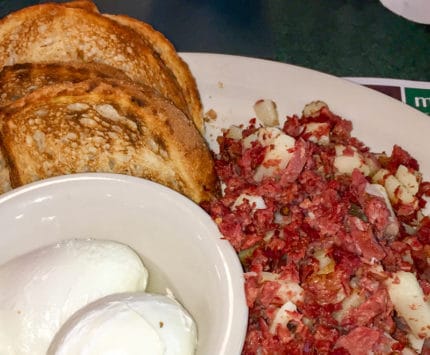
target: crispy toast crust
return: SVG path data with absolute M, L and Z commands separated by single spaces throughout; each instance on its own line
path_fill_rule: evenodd
M 16 187 L 37 180 L 53 176 L 86 171 L 122 173 L 147 178 L 175 189 L 198 203 L 204 200 L 208 200 L 218 193 L 218 185 L 211 154 L 205 142 L 193 124 L 181 111 L 149 87 L 138 89 L 134 86 L 115 79 L 92 79 L 77 83 L 63 83 L 42 87 L 2 108 L 3 125 L 0 132 L 6 158 L 9 164 L 12 186 Z
M 33 62 L 78 61 L 103 63 L 124 71 L 132 80 L 150 86 L 171 101 L 191 119 L 184 93 L 173 73 L 163 62 L 156 51 L 132 29 L 108 18 L 94 11 L 88 11 L 84 5 L 78 6 L 70 6 L 52 3 L 45 3 L 24 8 L 7 16 L 0 21 L 0 68 L 17 63 Z
M 196 81 L 187 65 L 178 54 L 174 46 L 163 34 L 156 30 L 149 24 L 125 15 L 117 15 L 103 14 L 107 17 L 133 29 L 149 43 L 159 55 L 164 64 L 172 71 L 182 89 L 185 93 L 185 97 L 189 110 L 194 122 L 202 134 L 204 131 L 204 125 L 201 101 Z
M 92 12 L 99 13 L 99 11 L 97 7 L 93 1 L 89 0 L 76 0 L 72 1 L 69 1 L 61 4 L 64 6 L 68 7 L 79 8 Z
M 101 79 L 112 78 L 132 83 L 131 79 L 122 71 L 107 65 L 99 63 L 69 62 L 57 62 L 53 63 L 28 63 L 16 64 L 9 66 L 5 66 L 0 72 L 0 107 L 8 104 L 43 86 L 67 82 L 75 83 L 90 79 L 94 79 L 101 78 Z

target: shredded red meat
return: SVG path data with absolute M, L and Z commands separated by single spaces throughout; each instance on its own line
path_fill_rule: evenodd
M 410 330 L 404 319 L 396 312 L 387 290 L 386 281 L 394 272 L 405 271 L 414 273 L 426 297 L 430 297 L 430 218 L 422 215 L 421 210 L 426 204 L 424 197 L 430 195 L 430 183 L 422 181 L 417 161 L 401 147 L 394 145 L 391 155 L 371 153 L 368 147 L 351 135 L 352 123 L 334 114 L 325 106 L 311 116 L 288 116 L 280 132 L 295 138 L 295 145 L 288 150 L 290 157 L 286 167 L 260 179 L 255 179 L 254 175 L 273 145 L 266 146 L 257 139 L 245 148 L 242 140 L 251 137 L 260 129 L 254 119 L 242 131 L 242 139 L 230 137 L 228 131 L 218 138 L 220 152 L 216 156 L 216 170 L 224 186 L 222 198 L 202 204 L 220 228 L 222 233 L 239 254 L 245 273 L 245 288 L 249 310 L 248 330 L 242 354 L 349 354 L 353 355 L 399 353 L 404 349 L 413 352 L 414 347 L 408 342 Z M 417 177 L 419 188 L 412 202 L 402 200 L 402 195 L 395 191 L 395 201 L 387 202 L 388 197 L 392 198 L 388 189 L 386 196 L 369 192 L 368 187 L 373 184 L 372 177 L 379 169 L 386 169 L 393 177 L 401 164 Z M 362 159 L 353 161 L 357 166 L 350 171 L 339 171 L 339 150 L 343 159 Z M 268 166 L 280 164 L 281 157 L 264 163 Z M 421 351 L 428 352 L 428 340 Z M 313 132 L 305 127 L 316 127 Z

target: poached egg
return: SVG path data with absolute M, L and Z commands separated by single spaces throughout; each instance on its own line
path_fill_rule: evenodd
M 78 310 L 89 303 L 103 297 L 114 293 L 144 291 L 147 285 L 148 273 L 138 255 L 128 246 L 112 241 L 85 239 L 64 240 L 17 257 L 0 266 L 0 355 L 45 355 L 53 337 L 67 319 Z
M 167 296 L 145 293 L 127 293 L 107 296 L 88 305 L 77 312 L 65 323 L 55 337 L 48 350 L 48 355 L 74 355 L 78 354 L 93 355 L 139 355 L 143 354 L 160 355 L 187 355 L 194 354 L 197 341 L 197 333 L 195 324 L 192 318 L 184 308 L 175 300 Z

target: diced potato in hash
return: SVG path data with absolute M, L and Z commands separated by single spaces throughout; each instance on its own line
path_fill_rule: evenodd
M 298 301 L 303 301 L 304 290 L 298 283 L 290 280 L 284 279 L 279 279 L 279 275 L 275 273 L 267 272 L 262 272 L 262 281 L 274 281 L 279 282 L 280 286 L 276 294 L 283 302 L 290 301 L 294 303 Z
M 285 168 L 290 160 L 294 153 L 293 149 L 295 145 L 295 139 L 292 137 L 284 133 L 279 128 L 268 127 L 270 128 L 261 128 L 243 140 L 243 147 L 246 149 L 251 147 L 253 141 L 259 141 L 262 146 L 268 148 L 267 152 L 261 165 L 256 170 L 254 177 L 255 181 L 260 181 L 265 177 L 272 176 L 277 172 Z
M 270 333 L 275 334 L 277 326 L 280 325 L 285 328 L 290 321 L 295 319 L 300 315 L 298 314 L 296 305 L 292 302 L 291 301 L 287 301 L 276 313 L 275 317 L 272 322 L 269 329 Z
M 256 102 L 253 107 L 257 117 L 263 124 L 264 126 L 269 127 L 278 126 L 279 124 L 278 114 L 276 105 L 274 101 L 266 99 L 263 99 Z
M 415 195 L 418 191 L 419 187 L 419 183 L 416 176 L 408 170 L 408 168 L 403 165 L 400 165 L 397 170 L 395 174 L 395 177 L 399 180 L 402 185 L 406 187 L 409 192 L 413 195 Z
M 231 125 L 227 131 L 226 136 L 226 137 L 231 139 L 238 140 L 242 139 L 242 128 L 238 127 L 239 126 L 232 125 L 232 127 Z
M 354 152 L 351 154 L 345 154 L 346 147 L 342 145 L 336 145 L 335 148 L 336 152 L 336 156 L 334 162 L 334 166 L 340 174 L 344 174 L 351 175 L 354 169 L 360 170 L 365 176 L 369 176 L 371 170 L 367 165 L 362 155 L 352 146 L 347 148 Z
M 387 285 L 390 298 L 397 312 L 406 322 L 414 335 L 419 338 L 426 338 L 430 337 L 430 307 L 429 303 L 425 301 L 424 294 L 415 275 L 411 272 L 397 271 L 391 278 L 387 280 Z
M 237 198 L 232 207 L 234 209 L 235 209 L 239 206 L 244 203 L 245 200 L 248 200 L 249 204 L 254 207 L 253 209 L 254 211 L 258 209 L 264 209 L 267 207 L 265 203 L 263 198 L 261 196 L 257 196 L 243 193 Z
M 328 106 L 325 102 L 321 101 L 314 101 L 312 102 L 311 102 L 304 107 L 302 114 L 306 117 L 314 117 L 318 115 L 319 111 L 323 108 L 328 108 Z
M 341 309 L 338 311 L 334 312 L 333 317 L 339 322 L 341 322 L 351 309 L 355 308 L 362 304 L 365 300 L 364 296 L 355 290 L 353 290 L 353 292 L 345 298 L 343 300 L 341 305 Z
M 305 125 L 304 135 L 306 135 L 308 140 L 314 143 L 322 145 L 328 145 L 330 142 L 330 126 L 328 123 L 324 122 L 310 122 Z

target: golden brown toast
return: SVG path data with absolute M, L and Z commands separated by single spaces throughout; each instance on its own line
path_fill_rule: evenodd
M 90 5 L 84 0 L 64 4 L 47 3 L 24 8 L 7 16 L 0 21 L 0 68 L 17 63 L 38 62 L 74 61 L 93 62 L 106 64 L 123 71 L 133 80 L 151 87 L 170 100 L 192 120 L 194 119 L 189 110 L 186 98 L 189 92 L 184 92 L 175 75 L 165 64 L 159 55 L 143 37 L 136 35 L 136 31 L 90 9 Z M 202 131 L 201 121 L 196 121 L 196 126 Z
M 3 149 L 10 168 L 12 188 L 41 179 L 64 174 L 83 172 L 110 172 L 132 175 L 153 180 L 176 190 L 197 202 L 210 199 L 219 191 L 211 154 L 203 138 L 190 120 L 170 102 L 149 87 L 143 87 L 139 90 L 134 86 L 115 79 L 92 79 L 75 83 L 68 82 L 41 87 L 1 109 L 1 118 L 4 123 L 0 132 Z
M 92 0 L 75 0 L 67 2 L 61 4 L 67 7 L 70 7 L 79 8 L 98 13 L 99 11 L 97 7 Z
M 196 81 L 187 65 L 178 54 L 174 46 L 163 34 L 156 30 L 149 24 L 125 15 L 113 15 L 105 14 L 103 15 L 133 29 L 148 42 L 159 55 L 164 64 L 172 71 L 185 94 L 189 111 L 196 125 L 202 133 L 204 125 L 203 118 L 202 106 Z
M 102 14 L 105 16 L 119 23 L 132 29 L 148 43 L 157 53 L 165 65 L 172 71 L 185 95 L 188 107 L 188 111 L 191 115 L 196 125 L 203 134 L 204 128 L 202 105 L 196 81 L 188 66 L 178 54 L 173 44 L 160 32 L 156 30 L 149 24 L 126 15 Z M 81 7 L 89 11 L 99 12 L 97 7 L 91 0 L 78 0 L 64 3 L 64 5 L 71 7 Z
M 30 63 L 18 64 L 4 67 L 0 74 L 0 107 L 8 104 L 43 86 L 64 82 L 80 82 L 88 79 L 105 78 L 115 78 L 115 79 L 129 82 L 130 80 L 123 72 L 112 67 L 98 63 L 72 62 L 74 63 L 58 63 L 34 64 Z M 12 188 L 10 182 L 8 165 L 4 158 L 2 151 L 0 149 L 0 194 L 8 191 Z M 0 128 L 2 123 L 0 120 Z

